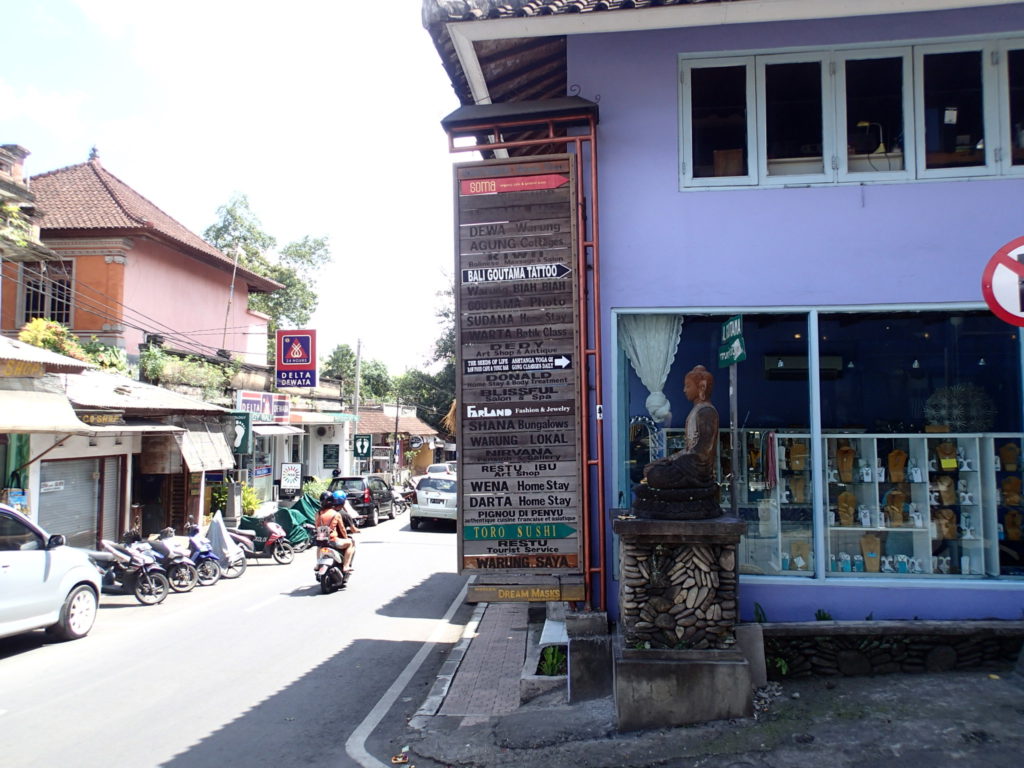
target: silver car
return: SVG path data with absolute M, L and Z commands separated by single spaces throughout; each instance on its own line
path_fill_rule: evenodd
M 457 481 L 454 477 L 436 476 L 427 476 L 419 479 L 416 488 L 415 498 L 410 510 L 410 528 L 418 529 L 424 520 L 457 520 Z
M 0 503 L 0 638 L 40 628 L 64 640 L 78 639 L 87 635 L 95 622 L 101 585 L 100 575 L 85 551 L 67 546 L 63 535 L 49 535 L 26 517 L 9 506 Z

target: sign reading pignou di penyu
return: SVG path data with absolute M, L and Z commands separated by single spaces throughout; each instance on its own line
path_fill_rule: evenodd
M 456 166 L 457 253 L 456 258 L 459 361 L 458 382 L 459 511 L 460 517 L 459 557 L 461 572 L 579 573 L 581 568 L 580 441 L 578 398 L 580 394 L 579 328 L 574 166 L 569 155 L 540 160 L 487 161 Z

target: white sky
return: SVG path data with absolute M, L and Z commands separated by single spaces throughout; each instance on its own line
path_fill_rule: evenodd
M 3 67 L 0 71 L 0 143 L 20 144 L 30 151 L 25 170 L 30 176 L 85 161 L 94 144 L 105 168 L 199 235 L 215 221 L 216 209 L 236 193 L 244 193 L 265 230 L 282 245 L 305 236 L 328 236 L 335 261 L 322 275 L 319 308 L 310 325 L 318 330 L 319 355 L 326 356 L 336 344 L 362 342 L 363 358 L 383 360 L 392 374 L 423 367 L 439 331 L 434 312 L 453 271 L 451 162 L 440 119 L 459 106 L 420 17 L 420 0 L 331 0 L 280 2 L 212 0 L 38 0 L 4 5 Z

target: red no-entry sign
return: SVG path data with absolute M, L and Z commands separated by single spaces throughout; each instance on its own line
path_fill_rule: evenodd
M 1006 322 L 1018 326 L 1024 326 L 1024 292 L 1022 288 L 1024 282 L 1024 237 L 1018 237 L 1000 248 L 990 259 L 983 273 L 982 280 L 982 293 L 988 305 L 994 314 Z

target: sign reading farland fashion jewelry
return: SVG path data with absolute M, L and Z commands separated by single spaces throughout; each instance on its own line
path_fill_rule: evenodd
M 575 170 L 569 155 L 539 159 L 487 161 L 456 166 L 456 255 L 459 368 L 458 377 L 459 512 L 460 516 L 459 563 L 462 572 L 575 574 L 580 572 L 582 531 L 579 409 L 580 386 L 577 253 L 575 223 Z M 531 591 L 509 586 L 516 595 L 529 595 Z

